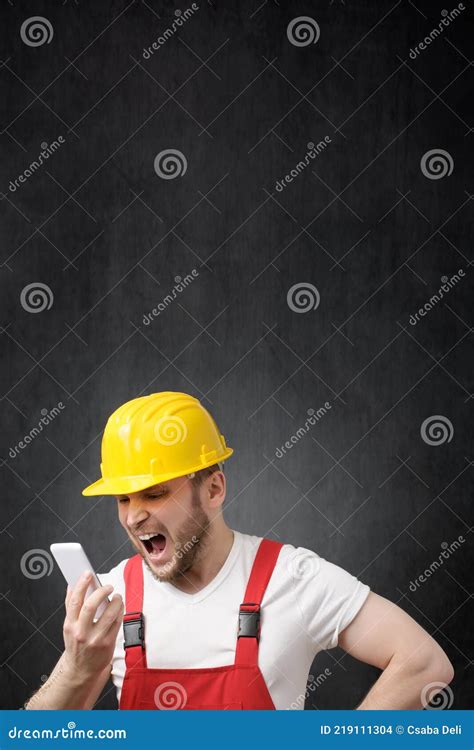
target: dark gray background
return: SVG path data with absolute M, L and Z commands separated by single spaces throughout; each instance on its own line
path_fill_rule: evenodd
M 468 9 L 413 61 L 408 52 L 439 23 L 443 4 L 436 2 L 205 2 L 189 21 L 147 61 L 141 54 L 172 22 L 177 5 L 155 1 L 3 2 L 1 18 L 1 139 L 2 419 L 1 706 L 17 708 L 50 672 L 62 649 L 64 583 L 57 569 L 36 579 L 23 575 L 20 560 L 32 549 L 48 550 L 51 541 L 82 541 L 97 569 L 104 572 L 131 554 L 110 498 L 84 498 L 80 490 L 99 476 L 100 436 L 108 415 L 125 400 L 160 390 L 182 390 L 197 396 L 213 414 L 235 455 L 226 463 L 228 522 L 233 528 L 310 548 L 353 573 L 379 593 L 399 603 L 440 642 L 455 666 L 453 708 L 472 707 L 471 493 L 472 461 L 472 339 L 469 335 L 471 205 L 468 159 L 472 149 L 469 55 L 472 48 L 472 11 Z M 315 677 L 328 667 L 333 675 L 307 700 L 307 708 L 352 708 L 360 701 L 379 673 L 335 649 L 319 656 L 311 671 Z M 20 24 L 31 15 L 46 16 L 55 30 L 51 43 L 31 48 L 20 39 Z M 180 149 L 188 161 L 185 175 L 164 181 L 154 172 L 154 156 L 168 148 Z M 311 16 L 321 27 L 318 43 L 298 48 L 287 39 L 287 24 L 300 15 Z M 408 319 L 439 289 L 441 277 L 461 270 L 467 275 L 416 327 Z M 33 281 L 49 285 L 54 298 L 51 308 L 34 314 L 21 307 L 20 292 Z M 455 164 L 451 175 L 434 180 L 421 173 L 420 158 L 431 149 L 447 150 Z M 283 192 L 274 186 L 304 157 L 308 144 L 329 135 L 332 143 Z M 7 185 L 59 134 L 66 139 L 60 149 L 13 194 Z M 333 409 L 280 460 L 274 453 L 304 423 L 308 412 L 330 400 Z M 450 420 L 454 430 L 452 441 L 430 446 L 420 438 L 421 423 L 434 414 Z M 289 288 L 300 282 L 313 284 L 321 295 L 318 308 L 295 313 L 286 302 Z M 408 586 L 460 534 L 467 541 L 414 593 Z M 66 409 L 14 459 L 8 453 L 60 400 Z M 194 267 L 200 274 L 149 326 L 142 320 Z M 116 707 L 110 683 L 97 707 Z

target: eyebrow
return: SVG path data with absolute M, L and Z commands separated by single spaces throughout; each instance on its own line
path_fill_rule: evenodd
M 141 491 L 142 494 L 149 494 L 160 491 L 165 491 L 168 489 L 167 485 L 163 484 L 158 484 L 151 487 L 149 487 Z M 127 493 L 124 493 L 116 495 L 116 497 L 120 499 L 121 498 L 128 497 Z

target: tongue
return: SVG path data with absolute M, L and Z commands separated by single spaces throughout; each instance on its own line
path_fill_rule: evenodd
M 164 535 L 160 534 L 158 534 L 158 535 L 152 538 L 151 540 L 153 551 L 154 552 L 162 552 L 164 549 L 166 545 L 166 539 Z

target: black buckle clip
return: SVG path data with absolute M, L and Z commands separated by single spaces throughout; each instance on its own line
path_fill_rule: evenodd
M 144 620 L 142 612 L 133 612 L 131 613 L 126 613 L 127 615 L 136 614 L 136 618 L 128 620 L 124 620 L 123 624 L 124 636 L 124 648 L 135 646 L 140 646 L 144 649 Z
M 246 611 L 242 609 L 242 607 L 249 606 L 260 606 L 255 603 L 245 602 L 241 604 L 239 612 L 239 619 L 238 638 L 243 637 L 253 637 L 259 640 L 260 632 L 260 609 L 253 611 Z

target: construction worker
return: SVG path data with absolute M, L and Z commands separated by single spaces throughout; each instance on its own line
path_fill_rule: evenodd
M 454 671 L 444 651 L 408 614 L 349 573 L 310 550 L 240 532 L 227 526 L 221 510 L 227 493 L 223 464 L 233 453 L 210 414 L 195 397 L 179 392 L 161 392 L 133 399 L 119 407 L 108 419 L 102 442 L 101 478 L 83 490 L 83 495 L 115 496 L 119 520 L 136 553 L 99 578 L 103 585 L 85 599 L 89 579 L 84 577 L 66 593 L 64 631 L 65 649 L 48 680 L 24 706 L 29 709 L 92 709 L 111 675 L 120 709 L 282 709 L 303 708 L 309 670 L 317 652 L 339 646 L 357 659 L 384 670 L 357 708 L 362 709 L 421 709 L 426 686 L 437 685 L 439 690 L 451 681 Z M 106 604 L 100 618 L 93 617 L 100 603 Z

